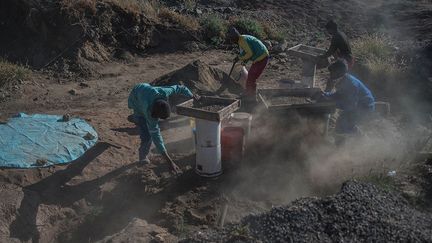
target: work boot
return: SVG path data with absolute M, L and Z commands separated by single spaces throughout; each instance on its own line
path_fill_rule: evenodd
M 147 165 L 151 163 L 149 158 L 146 156 L 145 158 L 138 161 L 138 164 L 141 165 Z

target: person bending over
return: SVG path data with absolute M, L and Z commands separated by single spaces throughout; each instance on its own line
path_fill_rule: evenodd
M 139 162 L 150 162 L 148 156 L 152 142 L 154 143 L 157 149 L 164 157 L 175 173 L 181 172 L 180 168 L 177 165 L 169 156 L 163 141 L 158 123 L 160 119 L 166 119 L 170 117 L 171 109 L 167 99 L 171 96 L 179 94 L 188 97 L 197 99 L 201 98 L 197 95 L 193 95 L 191 91 L 186 87 L 181 85 L 166 86 L 162 87 L 152 86 L 146 83 L 140 83 L 135 85 L 130 94 L 128 100 L 128 108 L 133 110 L 134 115 L 134 119 L 140 131 L 141 144 L 139 148 Z
M 248 35 L 241 35 L 236 28 L 231 28 L 229 32 L 229 39 L 234 43 L 238 44 L 240 48 L 240 54 L 234 59 L 234 63 L 240 60 L 244 63 L 247 63 L 248 61 L 252 61 L 252 65 L 248 72 L 248 77 L 246 83 L 246 97 L 251 98 L 255 98 L 256 94 L 257 80 L 260 77 L 267 65 L 269 60 L 269 53 L 266 47 L 260 40 L 255 37 Z

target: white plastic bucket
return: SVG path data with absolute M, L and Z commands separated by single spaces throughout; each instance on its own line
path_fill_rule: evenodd
M 240 83 L 240 84 L 245 90 L 246 86 L 246 82 L 248 77 L 248 72 L 245 66 L 242 66 L 240 73 L 240 76 L 237 82 Z
M 231 77 L 244 88 L 246 87 L 246 81 L 248 77 L 248 72 L 245 66 L 241 65 L 242 64 L 236 64 L 234 68 Z
M 229 126 L 242 127 L 245 133 L 245 135 L 246 139 L 247 139 L 251 131 L 252 119 L 252 115 L 248 113 L 242 112 L 235 112 L 230 115 L 229 124 L 231 125 Z
M 190 118 L 189 122 L 191 131 L 192 143 L 193 149 L 195 152 L 196 146 L 196 131 L 195 118 Z
M 218 122 L 199 119 L 196 119 L 196 143 L 197 147 L 213 147 L 220 146 L 221 122 Z
M 196 165 L 195 170 L 198 175 L 205 177 L 213 177 L 218 176 L 222 174 L 221 151 L 221 146 L 219 145 L 220 146 L 210 147 L 203 147 L 197 146 L 196 150 Z

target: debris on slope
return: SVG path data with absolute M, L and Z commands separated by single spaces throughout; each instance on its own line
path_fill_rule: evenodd
M 178 28 L 165 25 L 154 20 L 141 11 L 131 8 L 124 8 L 114 1 L 48 1 L 38 0 L 33 1 L 17 0 L 4 0 L 0 4 L 0 35 L 5 38 L 0 39 L 0 55 L 14 61 L 25 63 L 37 69 L 51 67 L 63 71 L 78 71 L 85 75 L 91 73 L 92 62 L 96 63 L 109 61 L 118 52 L 142 53 L 151 48 L 164 50 L 168 48 L 173 49 L 180 48 L 186 42 L 196 40 L 195 33 Z M 173 37 L 177 42 L 172 42 Z
M 233 224 L 224 229 L 198 233 L 186 242 L 205 242 L 209 241 L 218 242 L 228 242 L 232 241 L 241 242 L 334 242 L 354 241 L 369 242 L 428 242 L 432 241 L 432 218 L 430 214 L 420 212 L 412 208 L 404 198 L 393 192 L 384 191 L 371 184 L 349 181 L 344 184 L 340 193 L 326 198 L 306 198 L 298 200 L 289 206 L 275 207 L 268 213 L 257 215 L 252 215 L 244 218 L 240 224 Z
M 111 236 L 109 236 L 98 242 L 101 243 L 111 243 L 134 242 L 177 242 L 177 238 L 169 233 L 168 234 L 167 230 L 160 227 L 152 224 L 148 224 L 145 220 L 134 218 L 124 229 L 117 233 Z

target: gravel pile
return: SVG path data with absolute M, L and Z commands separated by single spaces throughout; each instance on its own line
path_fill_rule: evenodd
M 349 181 L 344 184 L 340 193 L 326 198 L 307 198 L 298 200 L 288 206 L 274 208 L 268 213 L 249 216 L 243 219 L 241 223 L 227 226 L 224 230 L 212 230 L 204 232 L 200 232 L 184 242 L 312 242 L 432 242 L 432 215 L 420 212 L 412 208 L 403 197 L 395 193 L 384 191 L 370 184 Z

